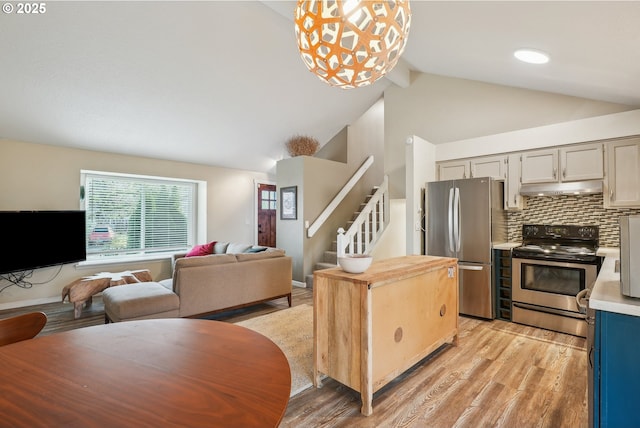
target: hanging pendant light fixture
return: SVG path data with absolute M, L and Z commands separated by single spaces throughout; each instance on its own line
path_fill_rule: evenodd
M 301 56 L 306 66 L 322 80 L 332 85 L 346 89 L 369 85 L 383 76 L 395 66 L 404 49 L 410 26 L 411 17 L 409 0 L 388 0 L 384 1 L 362 0 L 298 0 L 294 15 L 296 37 Z

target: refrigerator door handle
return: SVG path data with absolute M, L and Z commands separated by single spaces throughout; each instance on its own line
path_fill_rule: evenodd
M 471 265 L 467 265 L 459 264 L 458 267 L 461 270 L 477 271 L 481 271 L 485 268 L 483 266 Z
M 456 253 L 460 251 L 461 234 L 460 207 L 460 189 L 456 186 L 454 193 L 454 231 L 455 249 Z
M 455 252 L 453 234 L 454 221 L 453 218 L 454 214 L 453 210 L 454 188 L 449 188 L 449 198 L 447 207 L 448 215 L 448 243 L 450 252 L 453 253 Z

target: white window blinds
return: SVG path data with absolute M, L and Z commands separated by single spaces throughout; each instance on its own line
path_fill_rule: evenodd
M 126 175 L 116 175 L 105 173 L 83 172 L 83 190 L 87 229 L 87 253 L 97 255 L 120 255 L 184 250 L 192 246 L 196 237 L 195 221 L 197 186 L 195 182 L 168 179 Z

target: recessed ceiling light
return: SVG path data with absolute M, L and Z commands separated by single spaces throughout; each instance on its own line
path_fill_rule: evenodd
M 521 61 L 533 64 L 546 64 L 549 60 L 549 56 L 545 53 L 541 51 L 530 49 L 519 49 L 514 52 L 514 56 Z

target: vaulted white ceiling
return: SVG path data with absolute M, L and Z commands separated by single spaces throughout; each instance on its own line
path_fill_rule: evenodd
M 268 172 L 284 154 L 284 141 L 293 134 L 311 134 L 324 143 L 368 109 L 392 83 L 385 78 L 368 87 L 348 91 L 327 86 L 306 69 L 297 52 L 292 21 L 294 1 L 110 2 L 49 2 L 41 16 L 0 13 L 0 138 L 89 149 Z M 412 27 L 403 60 L 411 70 L 538 90 L 640 107 L 640 1 L 501 2 L 412 1 Z M 512 58 L 514 48 L 533 47 L 549 52 L 551 63 L 533 68 Z

